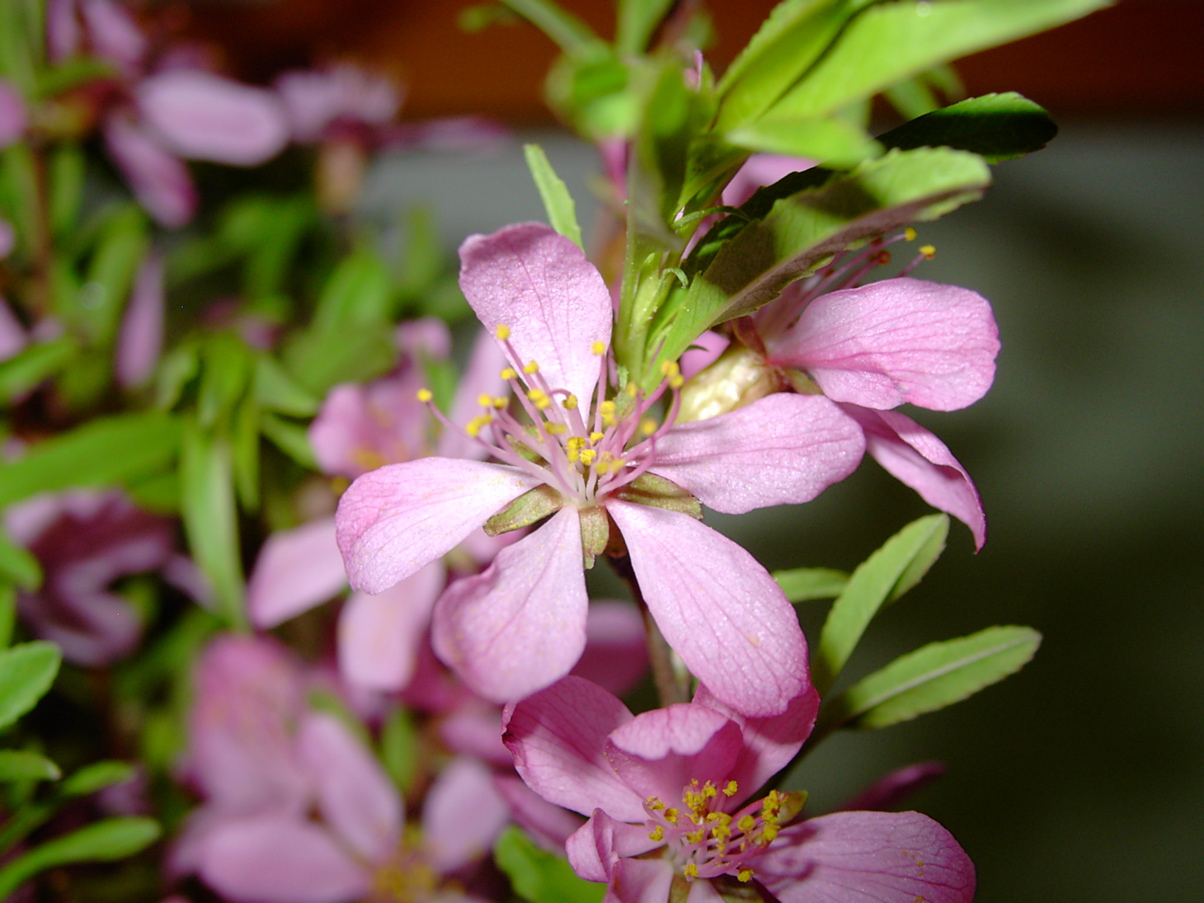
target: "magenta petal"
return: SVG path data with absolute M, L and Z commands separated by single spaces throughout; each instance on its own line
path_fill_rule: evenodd
M 946 771 L 945 765 L 937 761 L 928 761 L 905 766 L 890 772 L 861 791 L 857 796 L 838 807 L 839 810 L 891 810 L 924 787 L 941 777 Z
M 27 112 L 22 98 L 6 80 L 0 78 L 0 149 L 17 140 L 23 133 L 27 123 Z
M 342 842 L 359 858 L 368 862 L 381 862 L 391 853 L 400 839 L 404 816 L 401 800 L 394 786 L 377 761 L 334 715 L 311 711 L 303 717 L 298 734 L 300 755 L 313 779 L 320 813 Z
M 675 425 L 656 445 L 656 459 L 652 470 L 687 489 L 707 506 L 725 513 L 744 513 L 759 507 L 808 501 L 853 472 L 862 458 L 865 443 L 861 429 L 835 404 L 825 397 L 777 393 L 731 412 L 708 419 Z
M 150 377 L 161 353 L 164 336 L 164 266 L 162 256 L 153 251 L 144 261 L 138 272 L 122 322 L 116 350 L 115 373 L 118 383 L 125 388 L 140 385 Z
M 504 742 L 513 755 L 516 769 L 530 787 L 544 799 L 587 816 L 600 807 L 623 821 L 642 821 L 645 817 L 641 797 L 619 780 L 603 755 L 605 742 L 611 732 L 632 718 L 630 711 L 613 695 L 584 679 L 570 676 L 508 708 L 504 720 Z
M 622 858 L 615 865 L 610 899 L 618 903 L 664 903 L 668 900 L 674 874 L 673 864 L 668 859 L 644 859 Z M 692 892 L 689 897 L 689 901 L 694 901 Z M 710 882 L 698 882 L 706 884 Z
M 785 829 L 767 853 L 755 860 L 756 877 L 783 903 L 827 903 L 834 900 L 850 903 L 912 903 L 919 898 L 928 903 L 969 903 L 974 897 L 975 875 L 972 862 L 948 831 L 936 822 L 920 813 L 841 812 L 819 817 Z
M 252 622 L 259 628 L 271 628 L 332 597 L 346 586 L 348 581 L 336 540 L 334 518 L 325 518 L 293 529 L 272 534 L 263 545 L 248 582 L 247 605 Z
M 168 151 L 142 127 L 136 125 L 121 115 L 114 115 L 107 120 L 103 130 L 107 148 L 115 163 L 122 172 L 140 202 L 153 217 L 164 226 L 173 227 L 181 226 L 191 219 L 197 203 L 196 191 L 187 167 L 180 159 Z
M 491 771 L 483 763 L 467 757 L 456 757 L 442 769 L 427 792 L 422 813 L 423 848 L 431 865 L 440 873 L 448 873 L 482 857 L 489 852 L 498 835 L 509 819 L 508 807 L 495 788 Z
M 82 0 L 81 7 L 89 38 L 97 54 L 119 64 L 127 70 L 134 71 L 141 63 L 146 51 L 146 39 L 130 11 L 112 0 Z
M 500 374 L 506 365 L 505 355 L 491 335 L 483 330 L 476 337 L 465 369 L 456 390 L 449 417 L 452 423 L 462 428 L 480 413 L 480 396 L 505 397 L 510 390 Z M 439 437 L 437 448 L 439 455 L 450 457 L 480 458 L 484 456 L 482 445 L 461 429 L 445 429 Z
M 717 711 L 705 706 L 683 703 L 645 712 L 617 728 L 609 736 L 605 751 L 607 760 L 621 780 L 642 798 L 658 797 L 673 806 L 681 797 L 682 788 L 694 781 L 724 786 L 741 751 L 742 739 L 738 725 Z
M 633 689 L 646 675 L 649 667 L 646 632 L 642 617 L 631 603 L 612 600 L 593 600 L 589 606 L 586 629 L 587 641 L 583 655 L 570 673 L 590 680 L 617 695 L 622 695 Z
M 785 336 L 771 344 L 771 362 L 805 369 L 831 399 L 885 410 L 906 402 L 936 410 L 955 410 L 981 399 L 993 381 L 999 344 L 997 328 L 988 301 L 968 289 L 908 278 L 895 278 L 822 295 L 811 302 Z
M 413 574 L 421 567 L 445 554 L 507 503 L 542 481 L 510 467 L 465 460 L 441 458 L 427 458 L 386 466 L 357 478 L 340 499 L 336 519 L 338 542 L 352 587 L 371 593 L 380 592 Z
M 562 856 L 566 843 L 571 835 L 581 827 L 582 823 L 579 816 L 542 798 L 515 775 L 496 774 L 494 778 L 495 788 L 508 806 L 512 820 L 530 834 L 539 845 Z
M 25 346 L 28 340 L 24 329 L 11 310 L 4 298 L 0 295 L 0 361 L 5 361 L 19 353 Z M 0 220 L 0 238 L 4 229 L 7 224 Z
M 577 509 L 571 506 L 558 511 L 549 521 L 515 544 L 503 549 L 486 572 L 454 582 L 436 602 L 432 640 L 436 652 L 476 693 L 501 704 L 541 690 L 568 673 L 584 650 L 588 600 L 582 566 L 580 521 Z
M 971 529 L 977 550 L 981 550 L 986 540 L 986 520 L 980 496 L 971 478 L 945 445 L 932 433 L 904 415 L 891 411 L 874 411 L 850 405 L 845 410 L 860 423 L 865 433 L 868 453 L 886 470 L 903 483 L 913 489 L 929 504 L 958 518 Z
M 345 903 L 362 898 L 371 888 L 370 872 L 351 859 L 328 832 L 315 824 L 284 816 L 268 815 L 234 821 L 209 836 L 201 853 L 198 871 L 203 880 L 222 895 L 235 900 L 252 900 L 258 903 Z
M 642 818 L 640 824 L 628 824 L 613 818 L 603 809 L 596 809 L 586 823 L 567 840 L 566 845 L 567 857 L 575 872 L 586 880 L 602 882 L 613 879 L 615 868 L 627 857 L 639 856 L 664 845 L 664 841 L 652 840 Z M 663 859 L 643 860 L 662 864 L 671 879 L 673 872 L 671 861 Z M 666 898 L 663 894 L 655 903 L 665 903 Z M 629 898 L 625 896 L 618 898 L 608 896 L 608 900 Z
M 308 437 L 319 465 L 325 473 L 355 478 L 385 464 L 405 462 L 425 456 L 428 451 L 427 425 L 428 412 L 416 396 L 420 385 L 414 373 L 405 376 L 382 378 L 367 384 L 341 384 L 331 389 L 308 430 Z
M 612 501 L 606 508 L 624 535 L 641 591 L 665 639 L 690 669 L 717 697 L 745 714 L 762 716 L 780 713 L 808 687 L 806 644 L 796 614 L 775 581 L 747 551 L 687 515 L 647 506 Z
M 487 330 L 494 335 L 499 324 L 510 327 L 510 342 L 524 363 L 536 361 L 550 386 L 569 390 L 586 404 L 599 378 L 603 356 L 594 351 L 594 343 L 609 347 L 613 309 L 609 292 L 601 276 L 576 244 L 539 222 L 511 225 L 490 235 L 471 235 L 460 248 L 461 267 L 460 284 L 466 298 Z
M 416 667 L 418 649 L 424 638 L 434 604 L 445 583 L 445 568 L 440 560 L 428 564 L 406 579 L 377 595 L 354 593 L 347 601 L 340 615 L 338 627 L 338 652 L 340 672 L 354 685 L 377 690 L 399 690 L 408 683 Z
M 258 165 L 279 153 L 287 143 L 289 131 L 281 104 L 275 96 L 265 90 L 248 87 L 202 70 L 170 69 L 143 80 L 136 89 L 136 100 L 145 122 L 161 136 L 174 152 L 186 158 L 243 166 Z

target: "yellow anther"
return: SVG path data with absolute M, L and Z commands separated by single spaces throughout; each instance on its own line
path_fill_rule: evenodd
M 749 868 L 743 868 L 737 874 L 737 878 L 739 882 L 748 883 L 753 876 L 753 870 Z
M 909 226 L 904 229 L 904 236 L 907 241 L 914 241 L 918 235 L 916 231 L 913 227 Z
M 707 781 L 703 789 L 703 798 L 708 799 L 713 798 L 717 795 L 717 791 L 714 785 L 711 781 Z
M 607 345 L 603 341 L 597 340 L 592 343 L 591 350 L 594 355 L 601 355 L 605 354 Z
M 550 435 L 561 435 L 567 431 L 567 427 L 565 425 L 558 423 L 550 422 L 545 424 L 545 430 Z
M 695 831 L 689 832 L 686 836 L 687 843 L 696 844 L 701 843 L 705 834 L 705 830 L 701 828 Z
M 738 783 L 734 780 L 730 780 L 723 790 L 723 793 L 730 798 L 734 796 L 738 791 Z
M 533 360 L 523 365 L 523 373 L 529 375 L 533 375 L 539 371 L 539 364 Z
M 662 376 L 671 377 L 680 373 L 680 366 L 675 362 L 667 361 L 662 363 L 661 368 Z
M 537 409 L 543 410 L 550 406 L 551 402 L 550 398 L 541 390 L 537 388 L 530 390 L 527 394 L 528 399 L 535 405 Z
M 743 832 L 749 832 L 756 826 L 756 820 L 752 815 L 746 814 L 739 819 L 736 826 Z
M 495 335 L 498 340 L 505 341 L 510 337 L 511 330 L 506 324 L 498 324 L 495 329 Z
M 477 403 L 482 407 L 492 407 L 494 401 L 493 397 L 486 393 L 484 393 L 478 396 Z
M 929 244 L 921 247 L 919 250 L 921 255 L 927 259 L 931 259 L 935 256 L 936 250 L 934 245 Z
M 659 811 L 665 809 L 665 803 L 657 797 L 654 796 L 647 798 L 646 802 L 647 806 L 654 811 Z M 574 440 L 570 438 L 569 443 L 571 444 Z
M 590 433 L 589 439 L 591 443 L 596 443 L 600 441 L 605 437 L 604 433 L 595 431 Z
M 593 464 L 597 453 L 592 449 L 582 449 L 579 454 L 579 458 L 581 463 L 587 466 Z
M 507 398 L 501 396 L 492 398 L 492 407 L 498 410 L 502 410 L 506 408 L 509 402 Z
M 625 394 L 634 399 L 638 393 L 638 388 L 634 382 L 629 382 L 624 389 Z
M 504 381 L 508 381 L 516 379 L 517 373 L 513 368 L 507 367 L 501 371 L 500 376 Z
M 698 868 L 696 864 L 692 862 L 685 864 L 683 871 L 683 875 L 688 879 L 696 878 L 698 874 Z
M 678 820 L 679 814 L 678 810 L 675 808 L 667 808 L 664 810 L 663 817 L 671 824 L 676 824 Z
M 763 827 L 762 834 L 759 842 L 767 846 L 775 839 L 779 831 L 779 826 L 771 824 L 768 824 Z
M 615 403 L 612 401 L 604 401 L 599 406 L 598 410 L 604 425 L 610 427 L 615 426 Z
M 572 394 L 568 394 L 563 400 L 562 405 L 565 410 L 575 410 L 578 406 L 578 400 L 576 396 Z
M 433 395 L 429 389 L 425 388 L 420 388 L 416 394 L 418 401 L 425 404 L 431 402 Z
M 663 827 L 658 825 L 649 835 L 649 839 L 658 842 L 663 841 L 664 837 L 664 831 Z

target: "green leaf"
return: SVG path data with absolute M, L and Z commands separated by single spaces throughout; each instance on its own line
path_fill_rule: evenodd
M 107 787 L 127 781 L 134 777 L 137 772 L 135 767 L 129 763 L 115 760 L 105 760 L 84 766 L 65 779 L 59 788 L 59 792 L 66 796 L 84 796 L 98 791 Z
M 812 663 L 812 681 L 822 696 L 831 688 L 872 619 L 883 606 L 896 599 L 918 582 L 943 549 L 950 522 L 945 514 L 936 514 L 918 519 L 900 531 L 856 569 L 829 612 Z
M 190 419 L 184 432 L 180 459 L 181 493 L 180 509 L 193 558 L 213 589 L 220 612 L 228 624 L 236 629 L 245 628 L 246 620 L 243 592 L 244 584 L 241 563 L 230 446 L 228 440 L 205 430 Z
M 48 172 L 51 229 L 56 236 L 66 236 L 77 223 L 83 191 L 85 172 L 85 156 L 80 145 L 73 143 L 63 143 L 55 147 L 50 157 Z
M 945 62 L 1065 23 L 1109 4 L 1107 0 L 944 0 L 920 3 L 883 3 L 873 6 L 851 20 L 836 43 L 794 87 L 772 106 L 773 116 L 817 118 L 872 95 L 897 82 Z
M 577 220 L 574 201 L 565 184 L 555 172 L 542 148 L 535 144 L 525 144 L 524 149 L 525 159 L 548 216 L 550 225 L 561 235 L 570 239 L 579 247 L 583 247 L 582 234 Z
M 852 123 L 838 118 L 797 120 L 766 117 L 755 122 L 723 134 L 724 139 L 733 145 L 750 151 L 807 158 L 836 166 L 850 166 L 881 154 L 882 148 L 862 130 Z
M 53 761 L 37 753 L 24 750 L 0 750 L 0 782 L 33 780 L 34 781 L 57 780 L 61 775 L 61 771 Z
M 54 339 L 29 345 L 18 354 L 0 363 L 0 400 L 10 403 L 28 394 L 43 382 L 66 369 L 76 358 L 80 349 L 77 342 L 72 336 L 63 335 Z
M 176 456 L 180 441 L 180 425 L 177 419 L 161 412 L 153 411 L 96 419 L 74 430 L 32 446 L 17 460 L 0 466 L 0 507 L 39 493 L 83 486 L 96 486 L 137 481 L 166 468 Z
M 644 51 L 660 23 L 673 5 L 674 0 L 618 0 L 615 47 L 620 55 L 635 55 Z
M 256 360 L 253 387 L 254 397 L 260 406 L 266 410 L 292 416 L 304 417 L 314 415 L 320 407 L 320 400 L 294 380 L 274 358 L 266 354 L 260 354 Z
M 500 0 L 506 6 L 541 30 L 567 54 L 579 53 L 602 43 L 585 22 L 548 0 Z
M 393 321 L 391 277 L 379 255 L 366 246 L 360 246 L 340 262 L 325 285 L 317 303 L 311 330 L 333 340 L 341 330 L 360 326 L 373 326 Z
M 945 146 L 979 154 L 989 162 L 995 163 L 1022 156 L 1042 148 L 1056 135 L 1057 127 L 1044 109 L 1016 93 L 1001 93 L 968 99 L 917 118 L 879 137 L 884 146 L 905 149 L 927 146 Z
M 95 345 L 106 348 L 113 341 L 136 274 L 149 248 L 149 227 L 145 215 L 133 204 L 118 206 L 104 222 L 83 283 L 77 293 L 67 296 L 61 314 L 65 320 Z
M 54 838 L 10 861 L 0 871 L 0 899 L 5 899 L 21 884 L 41 871 L 66 864 L 93 861 L 109 861 L 126 858 L 140 851 L 158 839 L 161 833 L 159 825 L 149 818 L 133 817 L 107 819 L 94 823 L 69 834 Z
M 578 877 L 566 860 L 538 847 L 521 829 L 512 826 L 505 829 L 499 837 L 494 848 L 495 861 L 509 879 L 515 892 L 530 903 L 600 903 L 606 892 L 606 885 L 587 881 Z
M 199 423 L 202 427 L 211 428 L 233 410 L 247 391 L 254 373 L 256 354 L 242 339 L 230 333 L 218 333 L 207 338 L 201 349 L 201 376 L 198 391 L 197 410 Z
M 846 248 L 912 222 L 930 220 L 982 195 L 990 181 L 990 170 L 979 156 L 943 148 L 890 152 L 878 160 L 867 161 L 845 175 L 814 169 L 794 174 L 754 194 L 750 200 L 711 229 L 687 259 L 684 268 L 691 281 L 687 288 L 675 288 L 658 310 L 647 348 L 662 348 L 657 359 L 644 368 L 641 381 L 648 390 L 659 378 L 660 361 L 675 361 L 706 328 L 752 312 L 778 296 L 786 285 Z
M 419 767 L 422 747 L 418 732 L 409 713 L 403 706 L 391 707 L 382 724 L 380 736 L 380 759 L 386 771 L 404 796 L 412 789 Z
M 902 657 L 856 683 L 830 703 L 830 711 L 821 716 L 824 727 L 880 728 L 903 722 L 958 702 L 1018 671 L 1034 656 L 1042 636 L 1030 627 L 992 627 L 966 637 L 929 644 Z
M 795 603 L 819 599 L 835 598 L 841 593 L 849 579 L 849 575 L 842 571 L 823 568 L 798 568 L 798 569 L 775 571 L 772 575 L 782 589 L 789 601 Z
M 0 728 L 10 725 L 32 708 L 49 689 L 58 671 L 61 661 L 61 652 L 56 644 L 43 641 L 36 641 L 22 644 L 0 651 Z
M 34 590 L 41 584 L 42 572 L 38 561 L 28 550 L 10 541 L 4 533 L 0 530 L 0 581 L 10 581 L 25 590 Z
M 320 469 L 308 437 L 307 428 L 270 414 L 264 414 L 260 422 L 261 433 L 287 455 L 303 467 L 310 470 Z
M 11 641 L 13 632 L 16 622 L 16 604 L 17 594 L 16 589 L 13 585 L 0 583 L 0 649 L 7 647 Z

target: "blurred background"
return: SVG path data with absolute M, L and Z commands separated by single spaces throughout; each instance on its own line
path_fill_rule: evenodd
M 981 903 L 1027 900 L 1081 902 L 1197 900 L 1204 877 L 1204 529 L 1204 353 L 1201 153 L 1204 149 L 1204 3 L 1129 0 L 1069 27 L 967 59 L 957 66 L 970 95 L 1016 89 L 1050 109 L 1062 131 L 1046 151 L 996 168 L 996 184 L 984 201 L 920 231 L 938 252 L 916 275 L 974 288 L 993 302 L 1004 342 L 998 376 L 990 396 L 964 413 L 917 416 L 944 439 L 978 482 L 987 506 L 991 539 L 976 557 L 967 530 L 955 523 L 948 551 L 921 586 L 877 623 L 850 669 L 861 674 L 925 642 L 967 634 L 993 623 L 1031 624 L 1046 635 L 1042 651 L 1022 673 L 962 705 L 871 736 L 837 736 L 812 755 L 796 778 L 819 810 L 836 805 L 880 774 L 910 762 L 938 758 L 949 772 L 913 802 L 952 830 L 979 865 Z M 466 34 L 456 24 L 464 3 L 387 0 L 196 0 L 179 6 L 179 30 L 220 44 L 234 73 L 253 81 L 290 66 L 349 58 L 392 74 L 409 86 L 404 118 L 484 113 L 517 128 L 514 143 L 477 157 L 411 153 L 382 161 L 365 196 L 383 220 L 416 202 L 433 210 L 449 252 L 468 234 L 544 216 L 522 161 L 521 141 L 540 142 L 576 196 L 583 224 L 589 222 L 596 154 L 558 129 L 540 99 L 542 80 L 555 54 L 549 41 L 524 25 Z M 811 504 L 760 519 L 708 518 L 755 551 L 769 568 L 811 565 L 850 568 L 908 521 L 927 512 L 922 502 L 867 461 L 858 474 Z M 720 39 L 707 57 L 721 69 L 774 4 L 766 0 L 711 2 Z M 608 33 L 609 3 L 580 0 L 563 4 Z M 823 609 L 803 616 L 819 624 Z

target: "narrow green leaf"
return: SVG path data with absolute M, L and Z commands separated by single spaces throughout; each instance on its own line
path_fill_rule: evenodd
M 254 371 L 256 354 L 242 339 L 230 333 L 219 333 L 207 338 L 201 349 L 201 376 L 198 391 L 197 411 L 199 423 L 206 428 L 211 428 L 234 409 L 248 389 Z
M 896 534 L 856 569 L 829 612 L 812 663 L 812 681 L 822 696 L 831 688 L 872 619 L 883 606 L 916 583 L 942 550 L 949 523 L 947 515 L 937 514 L 918 519 Z
M 49 689 L 58 671 L 61 661 L 61 652 L 56 644 L 43 641 L 36 641 L 22 644 L 0 651 L 0 728 L 10 725 L 32 708 Z
M 1017 93 L 1000 93 L 971 98 L 919 117 L 881 136 L 879 140 L 884 146 L 905 149 L 927 146 L 946 146 L 979 154 L 991 163 L 1012 159 L 1043 148 L 1054 136 L 1058 128 L 1044 109 Z
M 602 43 L 585 22 L 548 0 L 500 0 L 506 6 L 541 30 L 567 54 L 575 54 Z
M 24 548 L 10 541 L 3 531 L 0 531 L 0 582 L 10 581 L 23 589 L 30 590 L 36 589 L 41 582 L 42 572 L 36 557 Z
M 16 589 L 13 585 L 6 583 L 0 583 L 0 649 L 4 649 L 10 644 L 16 621 L 16 604 L 17 594 Z
M 96 419 L 74 430 L 32 446 L 17 460 L 0 466 L 0 507 L 39 493 L 81 486 L 94 486 L 135 481 L 166 468 L 176 456 L 180 440 L 180 426 L 177 419 L 161 412 L 153 411 Z
M 233 471 L 238 502 L 246 512 L 255 512 L 259 508 L 261 412 L 253 397 L 244 399 L 235 412 L 231 424 L 233 462 Z
M 66 369 L 76 357 L 80 346 L 72 336 L 63 335 L 54 339 L 29 345 L 18 354 L 0 363 L 0 401 L 11 402 L 26 395 L 42 383 Z
M 56 146 L 51 154 L 48 178 L 50 198 L 50 215 L 51 227 L 55 236 L 64 236 L 77 224 L 82 197 L 85 173 L 85 156 L 80 145 L 73 143 L 63 143 Z
M 261 354 L 256 358 L 253 385 L 254 398 L 262 408 L 282 414 L 301 417 L 311 416 L 317 412 L 320 402 L 314 394 L 308 391 L 292 378 L 274 358 L 266 354 Z
M 566 860 L 539 847 L 520 829 L 512 826 L 505 829 L 496 842 L 494 849 L 495 861 L 510 880 L 516 893 L 529 903 L 600 903 L 606 892 L 605 884 L 586 881 L 578 877 Z
M 190 420 L 184 432 L 180 459 L 181 491 L 180 508 L 188 541 L 194 560 L 212 587 L 222 616 L 235 629 L 245 629 L 244 583 L 241 562 L 230 447 L 227 439 L 209 433 Z
M 798 120 L 765 117 L 755 122 L 724 134 L 724 138 L 733 145 L 754 152 L 801 157 L 835 166 L 850 166 L 881 154 L 882 148 L 862 130 L 850 122 L 837 118 Z
M 393 295 L 390 274 L 377 253 L 367 246 L 360 246 L 341 261 L 329 278 L 318 300 L 310 331 L 323 335 L 330 342 L 342 337 L 337 334 L 354 327 L 367 327 L 392 322 L 394 312 L 392 308 Z
M 784 95 L 772 108 L 773 116 L 809 118 L 822 116 L 941 63 L 1063 24 L 1109 4 L 1107 0 L 942 0 L 938 2 L 878 3 L 851 20 L 839 39 L 796 86 Z
M 564 182 L 555 172 L 542 148 L 535 144 L 525 144 L 524 149 L 525 159 L 548 216 L 550 225 L 561 235 L 570 239 L 579 247 L 583 247 L 582 234 L 577 220 L 574 201 Z
M 618 0 L 615 47 L 620 55 L 635 55 L 645 51 L 652 36 L 663 19 L 673 5 L 674 0 Z
M 283 452 L 303 467 L 312 470 L 320 469 L 317 462 L 306 428 L 271 414 L 264 414 L 261 420 L 260 427 L 262 434 Z
M 67 303 L 60 312 L 66 322 L 72 324 L 96 346 L 106 347 L 113 341 L 138 269 L 149 250 L 149 224 L 140 209 L 131 204 L 116 207 L 101 228 L 97 246 L 92 255 L 83 283 L 77 293 L 63 300 Z
M 37 781 L 57 780 L 61 775 L 61 771 L 53 761 L 35 752 L 24 750 L 0 750 L 0 782 L 32 780 Z
M 859 681 L 831 702 L 831 710 L 820 717 L 828 727 L 881 728 L 902 722 L 956 703 L 1018 671 L 1034 656 L 1042 636 L 1029 627 L 992 627 L 966 637 L 930 644 L 901 657 L 883 668 Z
M 796 603 L 818 599 L 837 598 L 849 580 L 849 575 L 842 571 L 824 568 L 799 568 L 797 569 L 776 571 L 772 574 L 790 602 Z
M 0 899 L 5 899 L 22 883 L 42 871 L 58 866 L 80 862 L 111 861 L 132 856 L 157 840 L 161 833 L 159 825 L 150 818 L 115 818 L 99 821 L 66 835 L 54 838 L 10 861 L 0 871 Z
M 422 747 L 417 730 L 407 709 L 401 706 L 395 706 L 390 709 L 382 724 L 380 738 L 380 759 L 386 771 L 404 796 L 412 789 L 417 774 Z
M 59 792 L 65 796 L 85 796 L 110 786 L 130 780 L 137 772 L 134 766 L 129 763 L 115 760 L 105 760 L 84 766 L 66 778 L 59 787 Z

